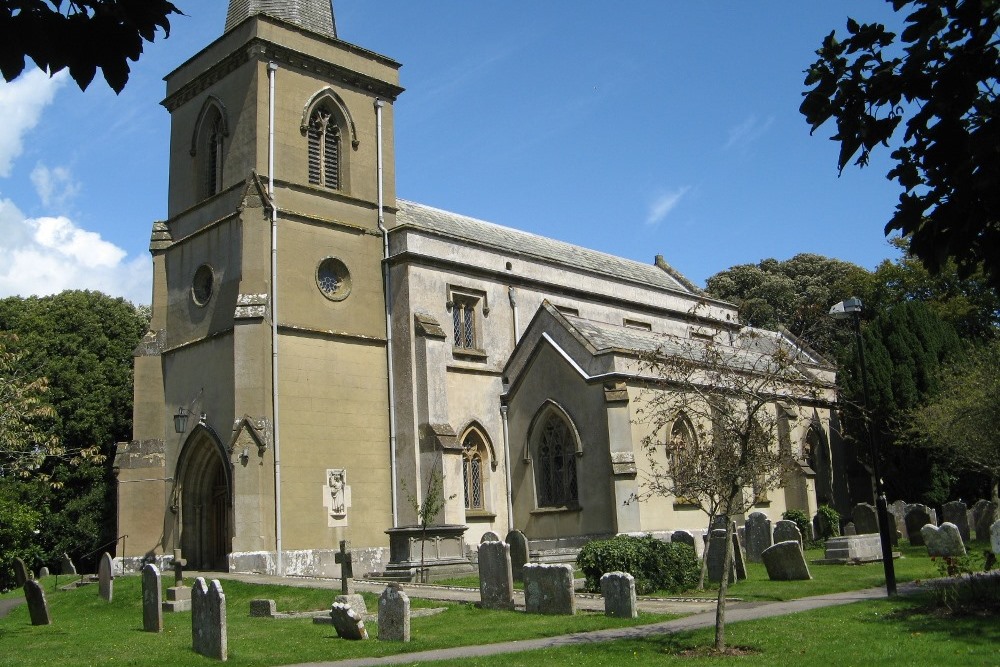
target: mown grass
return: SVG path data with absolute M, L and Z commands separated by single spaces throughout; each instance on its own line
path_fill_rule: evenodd
M 377 656 L 455 646 L 526 639 L 655 622 L 672 618 L 667 615 L 642 614 L 637 620 L 612 619 L 598 613 L 582 612 L 574 616 L 546 616 L 482 610 L 471 605 L 453 604 L 411 599 L 411 607 L 446 607 L 445 613 L 411 619 L 412 641 L 408 644 L 372 641 L 354 642 L 338 639 L 332 626 L 312 624 L 311 619 L 267 619 L 249 617 L 249 601 L 256 598 L 276 599 L 278 611 L 304 611 L 328 608 L 335 591 L 251 584 L 224 579 L 228 618 L 229 663 L 236 665 L 259 666 Z M 80 665 L 103 664 L 145 666 L 214 664 L 211 660 L 195 654 L 191 647 L 191 613 L 164 614 L 164 632 L 160 635 L 142 632 L 141 585 L 139 578 L 130 576 L 115 579 L 113 601 L 108 604 L 98 597 L 96 585 L 69 591 L 53 590 L 53 577 L 43 580 L 53 620 L 52 626 L 31 626 L 25 604 L 18 607 L 0 621 L 0 665 Z M 375 596 L 366 593 L 366 601 L 370 610 L 378 608 Z M 377 623 L 366 622 L 371 637 L 377 637 Z

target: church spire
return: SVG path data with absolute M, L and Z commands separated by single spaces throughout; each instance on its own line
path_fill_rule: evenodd
M 225 27 L 227 32 L 250 16 L 258 14 L 266 14 L 327 37 L 337 38 L 335 19 L 332 7 L 332 0 L 230 0 Z

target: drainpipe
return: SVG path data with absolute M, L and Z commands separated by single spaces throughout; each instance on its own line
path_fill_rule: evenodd
M 389 428 L 392 524 L 394 528 L 398 526 L 398 512 L 396 456 L 395 400 L 392 334 L 392 316 L 390 278 L 388 231 L 384 224 L 383 158 L 382 112 L 385 103 L 377 97 L 374 104 L 376 115 L 377 181 L 377 198 L 378 228 L 382 235 L 383 245 L 383 263 L 387 366 L 388 382 Z
M 502 428 L 504 444 L 506 473 L 506 496 L 508 524 L 508 532 L 512 531 L 514 527 L 512 504 L 512 497 L 511 464 L 508 419 L 508 406 L 505 404 L 501 404 L 500 408 L 502 420 Z
M 275 195 L 274 177 L 275 97 L 275 79 L 278 66 L 275 62 L 268 62 L 269 93 L 268 178 L 269 195 L 271 200 L 271 290 L 270 298 L 271 308 L 272 399 L 274 467 L 276 573 L 279 577 L 284 575 L 282 548 L 281 480 L 279 427 L 278 356 L 277 261 L 277 227 L 278 213 Z
M 519 340 L 519 322 L 517 302 L 517 297 L 516 289 L 512 286 L 508 286 L 508 295 L 510 304 L 512 309 L 513 321 L 514 344 L 516 345 Z

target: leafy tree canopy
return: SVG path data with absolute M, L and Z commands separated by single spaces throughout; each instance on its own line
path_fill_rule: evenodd
M 7 82 L 12 81 L 23 72 L 26 56 L 51 75 L 67 68 L 82 91 L 87 88 L 100 68 L 108 85 L 118 94 L 127 82 L 130 72 L 128 61 L 137 61 L 143 51 L 143 42 L 153 42 L 158 28 L 169 36 L 171 14 L 182 14 L 169 0 L 0 0 L 0 71 Z
M 838 166 L 841 171 L 853 160 L 858 167 L 867 165 L 872 151 L 880 145 L 888 147 L 902 126 L 902 140 L 895 143 L 890 157 L 896 162 L 886 176 L 903 188 L 894 214 L 885 227 L 886 234 L 897 231 L 911 240 L 911 251 L 935 274 L 952 258 L 962 278 L 973 274 L 980 265 L 993 286 L 1000 286 L 1000 207 L 1000 101 L 996 96 L 1000 68 L 1000 3 L 996 0 L 889 0 L 897 12 L 906 10 L 905 28 L 899 36 L 879 24 L 862 24 L 852 18 L 847 21 L 847 37 L 841 41 L 833 31 L 823 41 L 816 60 L 806 72 L 804 101 L 799 109 L 814 131 L 833 118 L 837 132 L 830 138 L 840 143 Z

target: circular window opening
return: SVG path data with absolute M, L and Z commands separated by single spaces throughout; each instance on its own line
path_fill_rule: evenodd
M 334 257 L 327 257 L 320 262 L 317 268 L 316 275 L 317 285 L 324 296 L 333 301 L 340 301 L 346 298 L 351 290 L 351 279 L 347 268 L 342 261 Z
M 193 279 L 191 291 L 192 298 L 195 303 L 200 306 L 206 305 L 213 295 L 214 283 L 214 273 L 212 268 L 207 264 L 202 264 L 196 271 Z

